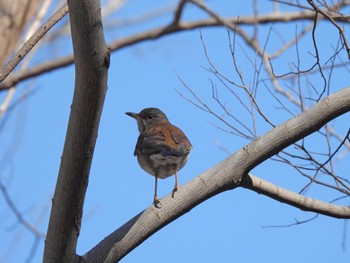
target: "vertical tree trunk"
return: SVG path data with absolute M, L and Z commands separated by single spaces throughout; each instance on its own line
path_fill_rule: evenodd
M 83 206 L 94 149 L 97 136 L 99 123 L 107 88 L 107 77 L 109 62 L 109 54 L 103 33 L 100 5 L 99 0 L 87 0 L 77 1 L 68 1 L 75 62 L 75 88 L 64 148 L 57 182 L 53 200 L 45 247 L 43 262 L 77 262 L 79 258 L 76 254 L 76 247 L 80 229 Z

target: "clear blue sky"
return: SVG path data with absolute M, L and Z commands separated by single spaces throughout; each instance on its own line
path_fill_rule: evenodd
M 238 103 L 226 93 L 218 81 L 203 68 L 208 66 L 203 50 L 199 29 L 135 45 L 112 54 L 107 95 L 93 161 L 84 210 L 84 217 L 78 245 L 78 254 L 84 254 L 102 239 L 152 203 L 154 179 L 139 168 L 133 153 L 138 134 L 136 122 L 123 113 L 130 111 L 137 112 L 146 107 L 157 107 L 163 110 L 171 121 L 185 132 L 193 145 L 193 150 L 187 164 L 179 173 L 180 186 L 228 156 L 219 148 L 221 144 L 232 153 L 244 146 L 248 141 L 224 132 L 211 124 L 222 124 L 208 114 L 195 107 L 176 93 L 175 88 L 188 96 L 188 93 L 177 78 L 177 74 L 209 105 L 218 110 L 211 97 L 211 78 L 217 86 L 224 102 L 233 114 L 245 120 L 249 118 Z M 195 208 L 151 237 L 122 260 L 127 263 L 142 262 L 282 262 L 286 263 L 303 262 L 349 262 L 350 241 L 346 239 L 346 252 L 342 248 L 343 234 L 350 235 L 349 229 L 344 231 L 345 221 L 321 216 L 306 224 L 285 228 L 263 228 L 272 225 L 280 226 L 311 218 L 315 214 L 301 211 L 245 189 L 236 189 L 216 196 Z M 34 93 L 14 109 L 0 136 L 1 146 L 1 181 L 8 186 L 9 193 L 27 220 L 33 224 L 38 224 L 41 232 L 46 232 L 49 215 L 49 208 L 56 181 L 65 135 L 74 85 L 74 67 L 70 66 L 21 84 L 18 93 L 31 89 Z M 18 222 L 0 195 L 0 262 L 25 262 L 34 241 L 33 237 Z M 211 57 L 217 66 L 228 75 L 234 71 L 228 45 L 227 31 L 222 28 L 202 29 L 202 34 Z M 293 170 L 272 162 L 268 162 L 253 170 L 252 174 L 298 192 L 307 182 Z M 231 16 L 251 14 L 251 1 L 239 1 L 239 7 L 230 0 L 220 4 L 210 0 L 209 4 L 222 14 Z M 278 124 L 291 118 L 271 104 L 271 97 L 261 84 L 258 98 L 273 121 Z M 141 1 L 133 1 L 121 11 L 116 18 L 125 18 L 164 5 L 165 1 L 156 0 L 146 4 Z M 241 49 L 245 48 L 254 62 L 255 56 L 238 37 L 237 60 L 249 85 L 253 75 L 250 62 Z M 166 17 L 139 27 L 107 31 L 107 39 L 114 39 L 145 28 L 151 28 L 170 19 Z M 38 60 L 47 58 L 59 50 L 68 54 L 71 49 L 71 42 L 67 41 L 38 53 Z M 305 67 L 310 66 L 308 52 L 314 50 L 309 34 L 299 45 Z M 328 201 L 340 195 L 330 193 L 318 187 L 313 187 L 305 194 Z M 159 181 L 159 197 L 167 195 L 173 187 L 173 178 Z M 286 54 L 282 64 L 275 67 L 282 73 L 291 62 L 296 62 L 295 48 Z M 290 39 L 298 28 L 293 24 L 283 28 L 281 34 Z M 346 86 L 344 78 L 332 79 L 332 92 Z M 319 40 L 326 48 L 337 42 L 330 42 L 328 34 L 318 34 Z M 44 241 L 40 240 L 38 249 L 32 262 L 41 262 Z M 204 17 L 202 13 L 192 8 L 184 14 L 186 18 Z M 339 164 L 339 174 L 346 174 L 348 157 Z M 263 1 L 259 8 L 262 12 L 271 10 L 270 1 Z M 341 132 L 349 128 L 343 117 L 337 124 Z M 266 39 L 270 24 L 260 30 L 261 39 Z M 275 50 L 275 42 L 268 42 L 268 52 Z M 260 134 L 268 130 L 263 124 L 258 130 Z M 329 27 L 330 33 L 337 37 L 336 29 Z

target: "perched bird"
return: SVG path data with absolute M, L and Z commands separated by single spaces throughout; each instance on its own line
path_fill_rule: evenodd
M 161 206 L 157 196 L 157 184 L 158 178 L 166 178 L 172 175 L 175 175 L 175 186 L 173 190 L 173 195 L 178 189 L 178 178 L 177 173 L 186 163 L 189 156 L 189 153 L 192 148 L 191 144 L 183 132 L 178 128 L 171 124 L 165 114 L 157 108 L 145 108 L 140 113 L 126 112 L 126 114 L 136 119 L 138 127 L 140 133 L 136 145 L 134 153 L 141 168 L 155 177 L 154 204 L 157 208 Z

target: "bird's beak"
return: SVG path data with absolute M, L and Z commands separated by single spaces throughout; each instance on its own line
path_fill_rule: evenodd
M 140 133 L 145 130 L 145 126 L 142 119 L 139 114 L 131 112 L 126 112 L 125 114 L 135 119 L 136 119 L 137 123 L 138 129 Z
M 140 120 L 140 116 L 136 113 L 130 112 L 126 112 L 125 114 L 137 120 Z

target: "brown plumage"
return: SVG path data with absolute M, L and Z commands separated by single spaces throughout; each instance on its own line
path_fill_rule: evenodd
M 177 171 L 181 169 L 186 163 L 189 156 L 189 153 L 192 148 L 191 144 L 183 132 L 178 128 L 169 122 L 165 114 L 156 108 L 145 108 L 139 113 L 126 112 L 126 114 L 136 119 L 140 134 L 137 141 L 134 153 L 138 160 L 140 167 L 148 173 L 155 177 L 154 205 L 159 206 L 160 204 L 157 195 L 157 182 L 158 178 L 166 178 L 172 175 L 175 175 L 175 186 L 173 192 L 174 194 L 178 189 L 178 182 Z

